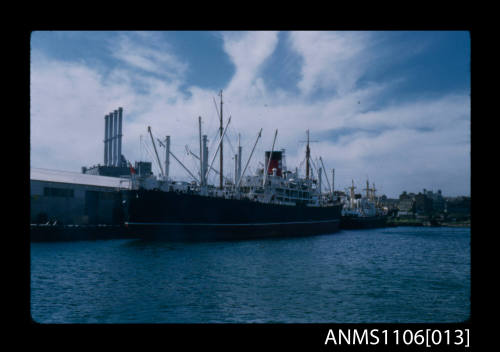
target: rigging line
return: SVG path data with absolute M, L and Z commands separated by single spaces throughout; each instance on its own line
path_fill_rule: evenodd
M 189 158 L 191 164 L 191 168 L 197 171 L 197 174 L 200 175 L 201 173 L 201 171 L 199 163 L 199 156 L 196 154 L 186 145 L 186 147 L 187 155 L 191 156 L 194 158 Z
M 220 112 L 219 112 L 217 104 L 215 100 L 215 97 L 213 97 L 213 100 L 216 112 L 217 112 L 217 116 L 220 120 Z
M 219 127 L 215 130 L 215 132 L 212 139 L 211 140 L 209 148 L 209 151 L 214 149 L 215 145 L 219 142 L 220 135 L 219 137 L 220 132 Z M 227 135 L 227 131 L 226 130 L 226 135 L 224 135 L 224 140 L 228 140 L 233 153 L 235 153 L 234 149 L 231 143 L 228 139 Z M 220 150 L 216 150 L 216 154 L 218 154 Z M 227 130 L 229 131 L 229 126 Z M 231 116 L 228 117 L 231 118 Z
M 159 171 L 163 172 L 162 168 L 160 164 L 158 164 L 158 161 L 156 157 L 153 157 L 153 154 L 149 148 L 149 147 L 150 146 L 146 145 L 148 153 L 151 159 L 155 161 L 154 163 L 153 163 Z M 151 130 L 151 134 L 154 140 L 155 137 L 159 142 L 160 140 L 160 139 L 155 136 Z M 160 142 L 162 145 L 163 143 Z
M 301 162 L 298 167 L 298 169 L 301 169 L 302 165 L 305 163 L 306 159 L 305 156 L 304 158 Z
M 316 172 L 318 169 L 313 159 L 314 158 L 310 158 L 311 165 L 312 165 Z
M 152 160 L 152 167 L 154 167 L 158 173 L 159 172 L 161 171 L 161 170 L 157 162 L 155 157 L 154 157 L 152 153 L 148 148 L 147 146 L 146 151 L 148 155 L 150 160 Z
M 215 97 L 213 97 L 214 106 L 217 114 L 217 122 L 221 121 L 220 120 L 220 112 L 218 108 L 218 106 L 215 100 Z M 213 139 L 212 137 L 212 141 L 213 143 L 216 139 L 217 141 L 217 135 L 220 134 L 220 127 L 219 125 L 216 129 L 216 133 L 214 137 Z M 211 149 L 212 149 L 213 145 L 210 145 Z
M 213 112 L 212 112 L 208 114 L 208 118 L 207 119 L 205 119 L 209 121 L 207 122 L 204 130 L 206 131 L 210 131 L 215 130 L 218 132 L 219 132 L 219 121 L 218 112 L 216 118 L 214 118 L 214 116 Z M 215 128 L 214 129 L 214 125 L 215 123 L 217 127 Z M 207 134 L 206 132 L 207 136 L 209 136 L 208 132 Z
M 231 149 L 232 154 L 234 157 L 235 151 L 235 150 L 230 140 L 230 137 L 226 134 L 225 138 L 227 142 L 228 142 Z
M 141 142 L 142 142 L 143 151 L 145 151 L 148 157 L 151 158 L 152 158 L 152 153 L 151 153 L 147 144 L 148 143 L 142 140 Z
M 152 167 L 153 167 L 158 170 L 155 171 L 160 171 L 158 165 L 157 167 L 157 162 L 154 161 L 155 159 L 152 154 L 152 153 L 149 149 L 149 148 L 145 143 L 144 146 L 144 150 L 145 150 L 149 160 L 152 160 Z
M 139 147 L 140 153 L 140 160 L 142 160 L 142 135 L 140 135 L 140 141 L 139 145 L 140 143 L 140 149 Z
M 251 138 L 244 138 L 245 136 L 244 132 L 242 135 L 241 133 L 241 140 L 242 144 L 241 145 L 244 151 L 245 149 L 247 150 L 252 148 L 253 144 L 253 142 Z M 258 144 L 256 148 L 257 150 L 261 148 Z
M 153 153 L 150 148 L 148 144 L 145 144 L 145 147 L 146 151 L 148 154 L 150 158 L 154 159 L 153 154 Z
M 217 129 L 215 132 L 212 136 L 209 148 L 209 152 L 211 149 L 212 151 L 215 144 L 216 144 L 218 140 L 217 136 L 218 136 L 220 132 L 218 128 Z
M 234 155 L 236 152 L 234 146 L 232 145 L 230 133 L 232 130 L 232 126 L 229 126 L 224 137 L 224 141 L 226 141 L 228 142 L 231 149 L 232 156 L 234 157 Z M 215 132 L 218 134 L 220 133 L 219 129 Z M 227 150 L 226 149 L 224 152 L 225 156 L 227 152 Z M 231 118 L 231 115 L 229 115 L 229 118 Z M 217 139 L 217 134 L 215 138 Z

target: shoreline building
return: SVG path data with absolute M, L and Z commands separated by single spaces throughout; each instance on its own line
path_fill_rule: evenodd
M 91 175 L 65 171 L 31 168 L 30 173 L 30 222 L 34 224 L 85 225 L 96 225 L 101 224 L 112 225 L 121 223 L 123 219 L 121 208 L 121 200 L 119 191 L 130 188 L 131 180 L 126 178 Z

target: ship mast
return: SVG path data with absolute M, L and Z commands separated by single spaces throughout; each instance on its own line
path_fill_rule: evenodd
M 220 174 L 220 179 L 219 188 L 222 189 L 223 187 L 223 140 L 222 142 L 223 134 L 223 104 L 222 95 L 222 91 L 221 89 L 219 96 L 220 94 L 220 135 L 221 139 L 220 150 L 220 171 L 219 176 Z
M 218 152 L 221 146 L 223 138 L 224 137 L 228 127 L 231 120 L 231 116 L 230 116 L 227 123 L 222 135 L 218 142 L 216 150 L 214 154 L 211 162 L 209 167 L 206 171 L 205 180 L 207 179 L 209 171 L 213 169 L 212 165 L 216 158 Z
M 306 154 L 306 178 L 308 181 L 309 177 L 309 163 L 310 155 L 309 138 L 309 130 L 306 131 L 307 135 L 307 139 Z
M 354 183 L 352 179 L 352 185 L 353 186 L 349 187 L 350 191 L 350 207 L 351 209 L 354 208 L 355 195 L 354 190 L 356 187 L 355 188 Z
M 325 174 L 325 177 L 327 181 L 330 192 L 333 194 L 333 190 L 331 186 L 330 185 L 328 177 L 326 173 L 326 169 L 323 163 L 322 157 L 320 156 L 319 160 L 320 160 L 324 174 Z M 332 178 L 332 182 L 333 184 L 333 180 Z
M 371 190 L 369 186 L 369 182 L 367 178 L 366 184 L 366 186 L 367 184 L 366 189 L 362 189 L 366 191 L 366 198 L 371 200 L 370 190 L 371 192 Z
M 200 155 L 199 159 L 200 163 L 200 186 L 204 186 L 204 182 L 203 165 L 203 156 L 202 137 L 202 119 L 200 115 L 199 118 L 199 145 Z
M 237 174 L 236 172 L 237 177 L 236 184 L 237 184 L 241 176 L 241 166 L 242 152 L 241 141 L 241 137 L 239 133 L 238 135 L 238 154 L 237 161 L 238 159 L 237 168 Z

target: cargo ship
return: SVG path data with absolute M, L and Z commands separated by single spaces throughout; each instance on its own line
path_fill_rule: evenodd
M 242 170 L 242 149 L 239 144 L 235 160 L 234 177 L 228 178 L 223 175 L 223 142 L 231 117 L 223 129 L 222 91 L 219 111 L 217 111 L 220 119 L 217 148 L 209 160 L 206 135 L 202 135 L 201 118 L 199 116 L 199 154 L 188 152 L 199 161 L 199 170 L 193 173 L 170 151 L 170 136 L 163 141 L 158 139 L 159 144 L 166 149 L 164 168 L 158 156 L 155 140 L 149 126 L 148 130 L 156 155 L 156 160 L 161 171 L 160 175 L 138 175 L 132 171 L 130 190 L 120 190 L 125 219 L 124 223 L 132 237 L 185 241 L 228 240 L 288 236 L 301 236 L 334 233 L 339 230 L 342 205 L 334 196 L 332 192 L 321 192 L 321 174 L 327 175 L 324 168 L 317 168 L 314 176 L 310 158 L 309 131 L 307 131 L 306 162 L 305 178 L 300 176 L 297 168 L 293 171 L 288 170 L 284 162 L 284 150 L 274 150 L 278 130 L 275 131 L 273 144 L 271 150 L 265 152 L 263 168 L 257 168 L 255 175 L 245 175 L 262 132 L 262 128 L 258 134 L 247 162 Z M 169 176 L 170 155 L 176 160 L 192 178 L 193 182 L 181 182 L 172 180 Z M 207 182 L 210 172 L 218 173 L 219 177 L 219 185 L 211 185 Z M 217 170 L 212 166 L 218 153 L 220 166 Z
M 367 179 L 366 192 L 366 196 L 356 195 L 354 191 L 355 190 L 354 181 L 352 181 L 352 185 L 349 188 L 348 197 L 344 198 L 343 203 L 343 208 L 341 214 L 341 222 L 340 227 L 343 229 L 365 229 L 385 227 L 387 223 L 387 214 L 379 207 L 377 205 L 375 193 L 375 185 L 371 189 L 369 186 L 369 182 Z

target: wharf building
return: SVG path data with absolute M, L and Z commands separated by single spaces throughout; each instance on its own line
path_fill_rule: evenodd
M 399 217 L 427 217 L 431 216 L 446 217 L 450 216 L 460 218 L 466 218 L 470 213 L 470 197 L 444 198 L 440 189 L 435 193 L 424 188 L 422 192 L 417 193 L 419 194 L 403 192 L 399 197 L 399 200 L 397 205 Z
M 91 225 L 104 224 L 108 225 L 119 224 L 122 220 L 119 189 L 130 189 L 130 179 L 95 175 L 90 175 L 65 171 L 30 168 L 30 220 L 32 224 L 70 225 Z
M 464 220 L 470 218 L 471 214 L 471 198 L 464 196 L 460 196 L 458 197 L 450 197 L 446 199 L 445 210 L 447 217 L 458 220 Z
M 379 197 L 379 203 L 382 208 L 386 210 L 388 216 L 397 216 L 399 210 L 398 207 L 399 203 L 399 199 L 389 198 L 385 195 L 383 195 Z
M 405 190 L 399 197 L 399 201 L 397 206 L 398 210 L 398 217 L 404 217 L 413 216 L 415 212 L 415 195 L 414 193 L 410 193 L 408 194 Z
M 104 164 L 90 167 L 82 167 L 82 173 L 38 168 L 30 168 L 30 224 L 63 225 L 120 225 L 123 221 L 120 190 L 131 189 L 131 173 L 133 172 L 140 176 L 151 174 L 151 162 L 135 162 L 135 168 L 129 163 L 121 153 L 122 137 L 122 120 L 123 110 L 121 107 L 105 116 Z
M 445 206 L 446 206 L 444 197 L 442 196 L 442 192 L 443 191 L 439 190 L 435 193 L 431 190 L 430 191 L 425 189 L 423 189 L 423 193 L 426 197 L 430 199 L 432 204 L 432 211 L 436 213 L 441 213 L 445 210 Z

